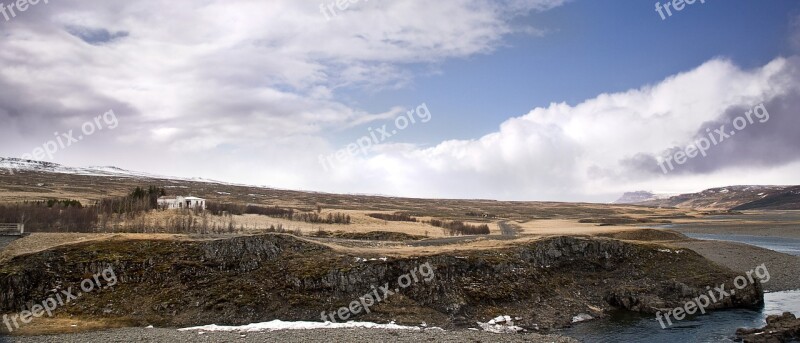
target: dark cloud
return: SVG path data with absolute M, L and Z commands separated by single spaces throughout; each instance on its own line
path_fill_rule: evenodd
M 106 29 L 100 28 L 93 28 L 71 25 L 65 28 L 67 32 L 74 36 L 75 36 L 88 43 L 94 45 L 100 45 L 108 43 L 121 38 L 129 36 L 129 33 L 125 31 L 111 32 Z
M 800 80 L 800 59 L 792 58 L 785 72 L 780 79 L 773 80 L 775 87 L 787 87 L 787 92 L 762 103 L 743 104 L 730 107 L 727 111 L 716 120 L 704 123 L 697 131 L 694 137 L 683 146 L 674 146 L 665 150 L 660 157 L 672 156 L 681 151 L 686 151 L 686 146 L 704 139 L 711 143 L 705 157 L 700 154 L 693 158 L 689 158 L 682 166 L 672 161 L 674 167 L 672 171 L 665 162 L 663 169 L 659 164 L 659 156 L 643 153 L 621 161 L 622 166 L 633 171 L 646 174 L 663 174 L 666 168 L 670 174 L 708 174 L 724 169 L 736 167 L 775 167 L 784 166 L 800 160 L 800 112 L 800 89 L 795 85 L 781 83 L 788 79 Z M 755 108 L 759 107 L 748 120 L 746 113 Z M 724 135 L 720 136 L 717 131 L 724 127 Z M 765 109 L 768 116 L 763 115 Z

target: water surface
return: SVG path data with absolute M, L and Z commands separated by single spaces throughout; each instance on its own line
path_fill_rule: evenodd
M 706 240 L 729 241 L 743 243 L 771 250 L 796 256 L 800 256 L 800 239 L 777 237 L 771 237 L 744 235 L 724 234 L 710 234 L 688 233 L 683 234 L 689 237 L 696 239 Z
M 706 342 L 733 342 L 735 331 L 741 327 L 763 327 L 766 323 L 766 315 L 779 314 L 788 311 L 800 316 L 800 291 L 765 293 L 765 307 L 759 311 L 737 309 L 733 310 L 717 311 L 679 321 L 673 321 L 673 326 L 663 330 L 654 315 L 645 315 L 624 311 L 617 311 L 609 318 L 580 323 L 559 333 L 573 337 L 583 342 L 613 343 L 630 342 L 676 342 L 683 343 Z

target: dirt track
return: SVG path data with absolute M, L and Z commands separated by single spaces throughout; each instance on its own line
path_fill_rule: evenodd
M 7 246 L 19 238 L 20 237 L 8 236 L 0 236 L 0 250 L 2 250 Z

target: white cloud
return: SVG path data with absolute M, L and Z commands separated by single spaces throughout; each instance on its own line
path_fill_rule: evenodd
M 360 87 L 369 90 L 407 85 L 413 77 L 406 68 L 410 64 L 435 62 L 492 51 L 512 29 L 508 21 L 512 8 L 517 14 L 545 10 L 561 4 L 564 0 L 538 0 L 495 2 L 489 0 L 432 2 L 420 0 L 359 2 L 329 21 L 319 12 L 319 1 L 274 0 L 155 1 L 118 2 L 65 0 L 32 9 L 0 27 L 0 81 L 20 94 L 0 106 L 8 114 L 3 123 L 37 121 L 44 117 L 57 128 L 88 114 L 114 108 L 127 122 L 119 138 L 144 145 L 154 140 L 177 149 L 186 149 L 185 138 L 205 136 L 203 143 L 191 145 L 201 150 L 229 144 L 248 145 L 255 140 L 300 137 L 386 118 L 399 110 L 391 108 L 379 113 L 369 113 L 336 100 L 333 92 L 341 86 Z M 50 97 L 50 105 L 31 105 L 35 97 Z M 168 136 L 153 128 L 180 127 Z M 34 133 L 34 125 L 21 125 L 30 129 L 26 134 Z
M 18 155 L 52 137 L 52 132 L 71 128 L 112 108 L 121 122 L 112 134 L 104 132 L 58 154 L 58 161 L 88 165 L 115 163 L 122 167 L 176 175 L 191 173 L 210 178 L 311 190 L 429 196 L 567 200 L 606 200 L 619 192 L 644 188 L 667 191 L 691 189 L 714 182 L 769 183 L 788 180 L 799 171 L 795 154 L 777 161 L 758 160 L 773 167 L 766 172 L 726 160 L 717 168 L 663 177 L 634 162 L 637 156 L 652 156 L 689 141 L 706 124 L 725 116 L 731 109 L 763 102 L 797 99 L 797 60 L 778 59 L 758 70 L 742 70 L 726 60 L 712 60 L 698 68 L 653 85 L 615 94 L 604 94 L 573 106 L 561 102 L 506 121 L 496 132 L 477 139 L 446 141 L 427 148 L 404 144 L 385 145 L 370 156 L 358 158 L 327 174 L 317 162 L 317 153 L 338 149 L 324 135 L 392 117 L 403 110 L 396 106 L 371 113 L 337 99 L 336 92 L 343 87 L 367 90 L 406 86 L 413 82 L 412 66 L 494 52 L 509 33 L 546 34 L 550 28 L 516 27 L 509 23 L 517 16 L 560 6 L 565 0 L 360 1 L 328 21 L 320 11 L 318 0 L 232 0 L 123 2 L 63 0 L 36 7 L 0 27 L 0 136 L 0 155 Z M 435 104 L 428 104 L 434 117 L 438 115 Z M 718 156 L 733 157 L 733 153 L 721 151 Z
M 567 200 L 609 200 L 624 191 L 647 189 L 670 192 L 680 192 L 714 185 L 788 183 L 800 172 L 800 153 L 792 152 L 799 143 L 795 132 L 799 118 L 793 105 L 800 101 L 800 60 L 779 58 L 759 69 L 748 71 L 740 69 L 727 60 L 712 60 L 693 70 L 669 78 L 657 84 L 616 94 L 603 94 L 574 106 L 556 102 L 546 108 L 537 108 L 523 116 L 507 120 L 498 131 L 475 140 L 446 141 L 434 147 L 423 149 L 406 148 L 398 151 L 388 152 L 351 164 L 352 172 L 361 175 L 360 181 L 375 180 L 363 187 L 367 189 L 383 189 L 386 193 L 420 196 L 480 197 L 512 199 Z M 663 176 L 654 159 L 641 166 L 630 161 L 638 155 L 658 156 L 671 147 L 688 145 L 705 127 L 731 113 L 738 115 L 763 101 L 774 117 L 760 128 L 748 128 L 750 135 L 742 133 L 709 152 L 707 159 L 715 164 L 702 173 L 676 173 Z M 747 147 L 764 139 L 771 141 L 760 150 L 748 151 Z M 356 182 L 347 186 L 359 188 Z

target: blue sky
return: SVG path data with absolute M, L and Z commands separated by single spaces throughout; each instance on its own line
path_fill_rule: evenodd
M 627 190 L 678 193 L 736 184 L 800 184 L 800 152 L 797 131 L 800 96 L 800 2 L 788 0 L 699 0 L 662 21 L 653 1 L 528 0 L 354 1 L 334 16 L 320 12 L 331 0 L 277 0 L 137 1 L 63 0 L 36 6 L 0 22 L 0 156 L 31 158 L 78 166 L 109 165 L 157 174 L 203 178 L 291 189 L 429 197 L 610 202 Z M 770 115 L 700 157 L 680 158 L 713 128 L 728 124 L 751 108 Z M 54 132 L 77 131 L 108 110 L 115 113 L 120 124 L 45 156 L 35 153 L 54 139 Z M 392 130 L 408 111 L 419 120 L 403 130 Z M 384 139 L 369 135 L 385 125 L 396 134 Z M 674 160 L 678 167 L 662 173 L 663 162 Z M 362 152 L 356 144 L 371 145 Z
M 800 14 L 800 2 L 789 0 L 748 1 L 744 0 L 710 0 L 704 4 L 697 2 L 663 21 L 655 10 L 654 1 L 620 0 L 616 1 L 574 1 L 549 11 L 525 16 L 514 21 L 515 25 L 538 27 L 549 32 L 542 37 L 520 34 L 509 36 L 504 45 L 492 53 L 451 60 L 440 64 L 414 67 L 419 74 L 407 88 L 373 93 L 360 88 L 343 90 L 342 95 L 358 105 L 376 112 L 400 103 L 411 105 L 426 101 L 441 115 L 427 127 L 403 135 L 403 139 L 422 144 L 434 144 L 443 139 L 468 139 L 495 131 L 498 125 L 510 117 L 525 114 L 533 108 L 556 102 L 578 103 L 602 93 L 623 91 L 658 82 L 677 73 L 690 70 L 715 57 L 728 58 L 744 68 L 760 67 L 776 57 L 794 54 L 786 39 L 791 32 L 789 25 L 792 18 Z M 339 138 L 343 144 L 363 134 L 365 127 L 359 127 L 349 136 Z

